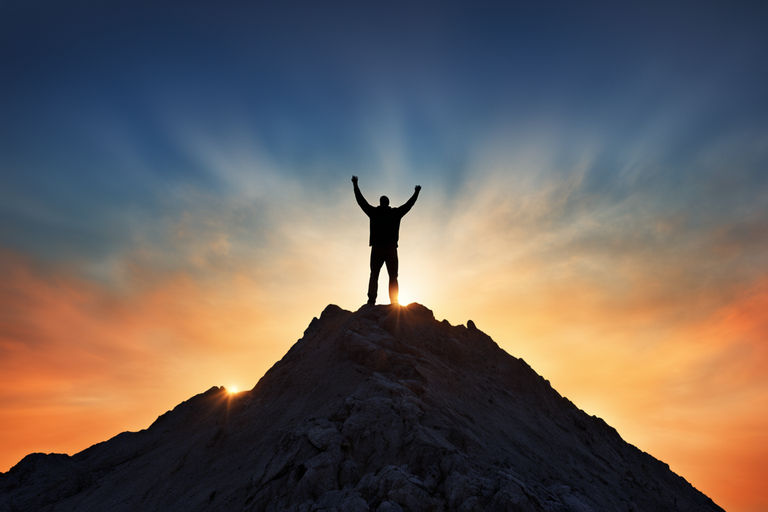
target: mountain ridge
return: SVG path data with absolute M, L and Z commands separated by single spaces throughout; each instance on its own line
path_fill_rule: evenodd
M 406 307 L 364 306 L 354 313 L 330 304 L 310 323 L 303 335 L 251 390 L 232 395 L 216 385 L 160 416 L 144 431 L 123 433 L 72 456 L 29 454 L 0 478 L 0 511 L 27 510 L 299 510 L 520 510 L 554 511 L 627 510 L 723 510 L 657 459 L 625 442 L 618 432 L 601 419 L 581 411 L 522 360 L 509 355 L 469 320 L 466 326 L 436 320 L 431 310 L 415 303 Z

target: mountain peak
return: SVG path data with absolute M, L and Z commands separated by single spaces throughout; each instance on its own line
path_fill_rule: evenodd
M 408 306 L 364 306 L 354 313 L 331 304 L 309 324 L 302 338 L 263 377 L 252 390 L 231 396 L 217 386 L 188 400 L 157 419 L 147 430 L 122 434 L 75 455 L 30 455 L 0 478 L 0 510 L 341 510 L 523 510 L 541 511 L 654 510 L 722 510 L 658 460 L 623 441 L 617 432 L 600 419 L 586 414 L 552 388 L 521 359 L 510 356 L 469 320 L 466 327 L 436 320 L 430 309 L 415 303 Z

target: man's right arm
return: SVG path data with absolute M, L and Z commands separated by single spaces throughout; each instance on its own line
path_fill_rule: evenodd
M 359 188 L 358 184 L 358 180 L 357 176 L 352 176 L 352 180 L 354 191 L 355 197 L 358 204 L 365 213 L 370 216 L 374 209 L 365 199 L 362 194 Z

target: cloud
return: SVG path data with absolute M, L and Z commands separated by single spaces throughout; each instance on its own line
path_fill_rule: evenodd
M 214 384 L 238 383 L 243 387 L 251 386 L 288 347 L 298 330 L 296 318 L 288 325 L 270 321 L 271 302 L 248 277 L 234 275 L 215 283 L 199 282 L 180 272 L 150 278 L 136 274 L 136 287 L 126 292 L 86 280 L 64 269 L 41 268 L 21 255 L 2 253 L 3 285 L 0 289 L 0 412 L 3 429 L 16 434 L 3 437 L 3 469 L 29 451 L 72 451 L 125 430 L 143 428 L 168 407 Z M 79 418 L 81 430 L 65 429 L 57 434 L 59 420 L 71 426 Z

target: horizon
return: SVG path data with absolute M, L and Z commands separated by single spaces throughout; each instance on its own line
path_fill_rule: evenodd
M 578 407 L 612 425 L 626 441 L 655 456 L 728 511 L 753 512 L 768 508 L 763 484 L 768 476 L 768 320 L 768 125 L 766 4 L 665 6 L 555 3 L 537 6 L 435 4 L 250 6 L 35 4 L 9 2 L 0 7 L 0 61 L 7 73 L 0 85 L 0 369 L 0 471 L 6 471 L 29 452 L 76 452 L 125 430 L 140 430 L 172 406 L 214 385 L 248 390 L 280 358 L 327 303 L 353 311 L 365 302 L 368 273 L 368 220 L 355 203 L 350 178 L 355 174 L 369 203 L 384 194 L 398 206 L 421 184 L 421 196 L 400 225 L 400 289 L 403 302 L 418 302 L 455 325 L 471 319 L 510 355 L 521 358 Z M 386 275 L 380 276 L 379 303 L 386 302 Z

